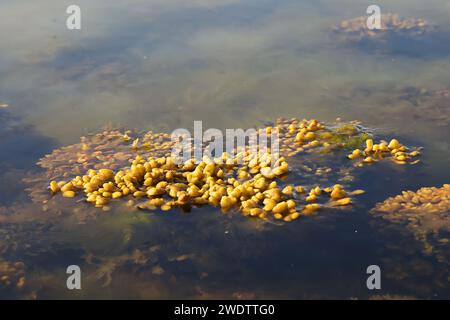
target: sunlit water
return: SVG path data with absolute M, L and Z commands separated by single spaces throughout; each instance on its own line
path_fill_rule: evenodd
M 129 0 L 119 4 L 108 1 L 77 1 L 82 9 L 82 31 L 70 31 L 65 28 L 65 2 L 44 0 L 34 3 L 27 1 L 0 1 L 1 22 L 0 27 L 0 102 L 10 106 L 0 109 L 0 178 L 0 205 L 3 214 L 24 212 L 25 218 L 13 225 L 0 222 L 0 247 L 7 246 L 0 258 L 10 261 L 23 261 L 26 266 L 27 286 L 22 290 L 0 288 L 0 298 L 345 298 L 368 298 L 376 294 L 425 298 L 450 298 L 449 261 L 438 262 L 434 255 L 424 255 L 421 243 L 400 226 L 393 227 L 368 212 L 375 204 L 404 190 L 450 183 L 449 125 L 440 126 L 425 117 L 412 117 L 395 90 L 410 87 L 438 90 L 450 87 L 450 52 L 445 46 L 429 47 L 426 54 L 407 54 L 403 51 L 382 54 L 343 45 L 330 36 L 330 27 L 342 20 L 363 15 L 370 1 L 168 0 Z M 367 190 L 351 211 L 329 211 L 288 224 L 274 225 L 205 207 L 186 213 L 176 210 L 164 214 L 139 212 L 117 207 L 82 225 L 65 215 L 50 217 L 31 203 L 22 180 L 40 169 L 34 163 L 55 148 L 75 142 L 85 133 L 101 131 L 105 126 L 169 132 L 176 128 L 192 128 L 194 120 L 202 120 L 204 128 L 243 128 L 254 127 L 279 117 L 358 120 L 381 136 L 395 136 L 410 144 L 424 147 L 421 165 L 404 168 L 381 167 L 362 170 L 353 186 Z M 421 17 L 450 33 L 450 4 L 446 0 L 379 2 L 383 12 L 394 12 L 403 17 Z M 83 279 L 81 292 L 66 289 L 66 267 L 73 264 L 81 265 Z M 366 267 L 373 264 L 380 265 L 382 272 L 382 291 L 369 291 L 366 286 Z M 67 208 L 84 205 L 67 199 Z M 137 249 L 144 253 L 144 262 L 133 253 Z

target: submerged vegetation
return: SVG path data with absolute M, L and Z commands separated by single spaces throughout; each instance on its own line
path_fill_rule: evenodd
M 423 187 L 416 191 L 403 191 L 402 194 L 389 198 L 382 202 L 376 205 L 372 212 L 380 216 L 386 220 L 398 224 L 406 225 L 408 230 L 412 232 L 417 240 L 421 241 L 424 245 L 424 249 L 427 254 L 436 254 L 439 260 L 448 264 L 448 250 L 450 226 L 450 184 L 444 184 L 441 188 L 431 187 Z
M 420 189 L 415 192 L 411 191 L 405 191 L 400 195 L 388 199 L 376 206 L 374 210 L 388 214 L 393 219 L 409 214 L 418 215 L 426 215 L 433 214 L 437 215 L 442 214 L 446 214 L 450 209 L 450 184 L 445 184 L 442 188 L 430 187 L 425 187 Z
M 435 90 L 421 89 L 412 87 L 403 89 L 399 95 L 400 99 L 410 101 L 411 105 L 407 112 L 415 119 L 424 119 L 439 127 L 450 127 L 450 90 L 448 89 Z
M 446 130 L 450 129 L 450 88 L 433 89 L 425 87 L 409 86 L 398 86 L 394 85 L 388 86 L 383 86 L 376 89 L 372 89 L 367 87 L 357 87 L 346 91 L 342 88 L 343 95 L 340 97 L 344 99 L 346 104 L 351 99 L 370 106 L 377 105 L 381 112 L 371 113 L 370 116 L 380 123 L 387 117 L 397 121 L 407 122 L 418 121 L 424 122 L 430 128 L 435 127 Z
M 24 263 L 20 261 L 10 261 L 0 258 L 0 297 L 6 294 L 9 298 L 13 297 L 17 297 L 29 299 L 35 299 L 36 297 L 35 293 L 29 290 L 27 283 L 26 272 L 26 267 Z
M 26 283 L 25 274 L 25 265 L 21 262 L 16 262 L 14 263 L 0 260 L 0 288 L 5 287 L 7 288 L 11 286 L 19 289 L 23 289 Z

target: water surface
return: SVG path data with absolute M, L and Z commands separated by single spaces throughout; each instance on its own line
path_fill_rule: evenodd
M 437 90 L 450 88 L 450 54 L 445 47 L 429 47 L 426 54 L 378 53 L 343 45 L 330 35 L 330 27 L 342 20 L 364 15 L 369 2 L 346 0 L 333 1 L 207 0 L 128 0 L 119 4 L 108 1 L 77 1 L 82 10 L 82 31 L 70 31 L 65 28 L 66 3 L 49 0 L 35 2 L 19 1 L 0 1 L 1 22 L 0 27 L 0 102 L 10 106 L 0 109 L 0 165 L 1 171 L 0 202 L 1 214 L 23 215 L 16 224 L 0 223 L 0 258 L 10 261 L 23 261 L 26 266 L 27 287 L 23 290 L 0 289 L 0 298 L 320 298 L 366 299 L 376 294 L 425 298 L 450 298 L 449 264 L 423 252 L 422 244 L 400 226 L 393 227 L 368 212 L 376 203 L 407 189 L 441 185 L 450 181 L 449 156 L 449 125 L 440 125 L 426 116 L 409 118 L 409 104 L 414 104 L 399 97 L 403 89 L 409 87 Z M 38 173 L 37 160 L 55 148 L 77 142 L 80 136 L 108 127 L 171 132 L 175 128 L 192 128 L 194 120 L 202 120 L 204 128 L 253 128 L 279 117 L 360 120 L 380 136 L 395 136 L 410 144 L 424 147 L 422 165 L 404 168 L 381 167 L 362 170 L 353 185 L 368 191 L 349 212 L 331 211 L 281 226 L 250 220 L 237 214 L 223 215 L 217 209 L 206 207 L 186 213 L 176 210 L 166 214 L 151 214 L 117 208 L 81 225 L 70 215 L 52 216 L 30 201 L 23 179 Z M 450 33 L 450 4 L 444 0 L 420 1 L 378 1 L 383 12 L 394 12 L 403 17 L 421 17 Z M 79 264 L 83 271 L 83 290 L 67 291 L 65 268 L 71 264 Z M 383 272 L 382 291 L 367 291 L 365 269 L 372 264 L 380 265 Z M 69 211 L 85 207 L 68 199 L 65 209 Z

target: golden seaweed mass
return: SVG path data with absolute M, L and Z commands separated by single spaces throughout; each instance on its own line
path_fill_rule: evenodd
M 404 164 L 408 163 L 416 164 L 421 160 L 413 160 L 421 153 L 417 150 L 411 151 L 409 152 L 406 146 L 402 145 L 397 139 L 392 139 L 389 143 L 383 140 L 378 144 L 374 143 L 373 139 L 366 139 L 366 145 L 364 150 L 358 149 L 353 150 L 348 156 L 349 159 L 361 159 L 357 165 L 360 166 L 364 165 L 366 163 L 372 163 L 384 158 L 389 157 L 394 161 L 399 164 Z
M 133 198 L 139 202 L 138 208 L 151 210 L 157 207 L 164 211 L 177 207 L 186 207 L 208 205 L 219 207 L 226 212 L 234 208 L 239 210 L 246 216 L 265 218 L 271 217 L 290 221 L 317 211 L 323 206 L 347 206 L 352 204 L 351 196 L 362 194 L 363 190 L 346 191 L 340 183 L 323 187 L 315 185 L 307 190 L 304 186 L 282 183 L 290 170 L 287 159 L 303 152 L 329 153 L 338 150 L 347 149 L 365 144 L 365 151 L 354 150 L 349 157 L 355 160 L 355 167 L 380 161 L 384 158 L 391 158 L 400 163 L 417 163 L 411 160 L 418 155 L 418 151 L 411 151 L 394 139 L 388 143 L 383 141 L 376 145 L 368 133 L 360 131 L 355 124 L 340 124 L 336 126 L 328 126 L 315 120 L 279 119 L 274 125 L 260 128 L 258 132 L 270 133 L 276 129 L 280 140 L 280 154 L 263 153 L 253 154 L 247 150 L 235 151 L 233 155 L 223 154 L 212 159 L 205 156 L 198 164 L 194 158 L 180 164 L 167 154 L 175 144 L 169 140 L 169 134 L 145 133 L 144 146 L 139 144 L 139 138 L 133 139 L 116 131 L 112 139 L 115 143 L 107 148 L 88 144 L 84 148 L 82 144 L 69 147 L 80 151 L 77 160 L 71 159 L 69 164 L 64 163 L 64 159 L 57 157 L 60 152 L 56 151 L 39 163 L 50 168 L 53 175 L 59 177 L 67 177 L 69 172 L 75 177 L 70 180 L 52 180 L 49 186 L 50 192 L 55 195 L 59 193 L 65 198 L 74 198 L 82 191 L 85 201 L 97 207 L 103 207 L 120 198 Z M 62 167 L 56 165 L 51 159 L 57 158 Z M 121 161 L 114 161 L 119 153 Z M 81 169 L 86 169 L 85 174 L 80 173 Z M 155 156 L 156 152 L 165 155 Z M 129 148 L 124 150 L 124 144 Z M 126 166 L 124 162 L 132 163 Z M 75 170 L 69 166 L 75 165 Z M 87 151 L 93 151 L 93 155 Z
M 388 13 L 381 15 L 381 29 L 377 30 L 370 30 L 367 26 L 367 16 L 362 16 L 355 18 L 342 21 L 337 25 L 333 26 L 332 29 L 335 33 L 345 35 L 348 40 L 359 41 L 368 38 L 377 38 L 382 37 L 388 33 L 402 34 L 403 35 L 412 37 L 425 34 L 433 29 L 426 21 L 420 18 L 416 19 L 417 18 L 403 19 L 396 14 Z
M 381 215 L 383 219 L 387 220 L 394 223 L 406 225 L 407 229 L 414 235 L 416 239 L 422 242 L 425 254 L 430 254 L 434 253 L 439 261 L 448 261 L 448 244 L 450 241 L 447 237 L 450 230 L 450 184 L 445 184 L 441 187 L 423 187 L 416 191 L 403 191 L 402 194 L 389 198 L 378 204 L 372 209 L 372 213 Z
M 431 187 L 425 187 L 420 189 L 415 192 L 411 191 L 403 191 L 401 195 L 389 198 L 383 202 L 376 205 L 374 210 L 380 212 L 397 215 L 411 214 L 418 215 L 424 215 L 446 213 L 450 212 L 450 184 L 444 184 L 441 188 Z
M 294 197 L 303 191 L 299 186 L 288 185 L 283 188 L 279 188 L 276 180 L 288 172 L 288 165 L 284 158 L 278 159 L 274 168 L 269 167 L 270 155 L 258 157 L 258 161 L 249 156 L 245 160 L 246 165 L 239 166 L 224 153 L 220 161 L 205 159 L 197 165 L 192 159 L 181 165 L 175 164 L 172 157 L 150 158 L 146 160 L 138 155 L 129 168 L 121 170 L 116 173 L 109 169 L 89 170 L 87 175 L 76 178 L 69 182 L 50 182 L 50 188 L 53 193 L 61 192 L 63 197 L 74 197 L 77 190 L 83 190 L 87 201 L 98 207 L 108 204 L 111 200 L 129 196 L 136 198 L 149 198 L 137 207 L 141 209 L 151 209 L 157 207 L 165 211 L 177 206 L 203 205 L 207 204 L 221 207 L 225 212 L 236 206 L 244 215 L 257 216 L 264 219 L 268 213 L 272 213 L 275 219 L 283 219 L 287 221 L 296 219 L 301 215 L 296 210 L 297 204 Z M 339 184 L 328 191 L 333 199 L 337 199 L 337 205 L 345 205 L 350 204 L 350 199 L 345 197 L 346 193 Z M 318 187 L 310 191 L 307 201 L 312 203 L 305 206 L 304 213 L 316 211 L 320 206 L 314 203 L 317 196 L 323 191 Z

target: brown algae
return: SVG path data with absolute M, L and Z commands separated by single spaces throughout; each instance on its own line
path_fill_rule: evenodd
M 441 188 L 431 187 L 425 187 L 421 188 L 415 192 L 413 191 L 403 191 L 401 195 L 389 198 L 375 207 L 375 211 L 394 215 L 398 217 L 402 215 L 412 214 L 416 215 L 444 214 L 450 212 L 450 184 L 444 184 Z
M 416 191 L 403 191 L 402 194 L 389 198 L 378 204 L 372 209 L 372 213 L 379 215 L 384 219 L 393 223 L 404 225 L 415 237 L 415 238 L 423 243 L 425 253 L 429 254 L 434 253 L 440 261 L 448 261 L 448 244 L 450 241 L 447 236 L 450 229 L 450 184 L 445 184 L 441 187 L 423 187 Z
M 382 38 L 389 34 L 397 34 L 410 37 L 414 37 L 428 33 L 434 29 L 428 22 L 420 18 L 401 19 L 397 14 L 388 13 L 381 15 L 381 29 L 374 29 L 372 30 L 367 27 L 367 16 L 362 16 L 342 21 L 339 24 L 332 27 L 333 32 L 344 36 L 346 40 L 353 41 L 360 41 L 366 39 L 377 39 Z
M 369 29 L 368 24 L 370 17 L 366 16 L 362 16 L 352 19 L 345 20 L 332 27 L 330 34 L 332 40 L 336 45 L 361 50 L 371 54 L 397 55 L 421 57 L 430 55 L 443 56 L 447 56 L 449 52 L 449 48 L 447 44 L 449 40 L 449 36 L 448 32 L 420 18 L 401 18 L 396 14 L 389 13 L 381 15 L 380 24 Z
M 51 194 L 61 193 L 63 197 L 71 198 L 80 193 L 84 193 L 84 200 L 96 207 L 104 207 L 110 203 L 122 198 L 135 198 L 139 209 L 153 209 L 158 207 L 165 212 L 177 206 L 183 208 L 194 206 L 210 205 L 221 208 L 225 212 L 235 208 L 245 215 L 253 217 L 281 219 L 285 221 L 292 221 L 303 215 L 308 215 L 317 211 L 322 207 L 347 206 L 352 204 L 351 196 L 362 194 L 362 190 L 347 192 L 341 184 L 323 187 L 314 184 L 308 192 L 304 186 L 283 183 L 291 170 L 287 160 L 301 153 L 330 153 L 359 146 L 363 151 L 353 151 L 349 158 L 360 158 L 356 166 L 360 166 L 364 163 L 378 162 L 384 158 L 390 157 L 398 163 L 412 162 L 412 158 L 418 155 L 417 151 L 409 152 L 407 147 L 393 139 L 389 143 L 382 141 L 378 144 L 374 144 L 371 136 L 353 123 L 328 126 L 316 120 L 294 119 L 278 119 L 274 125 L 259 129 L 260 132 L 278 131 L 280 143 L 280 154 L 262 153 L 254 154 L 246 150 L 230 155 L 225 153 L 213 159 L 205 157 L 198 164 L 193 158 L 179 165 L 169 154 L 175 143 L 170 140 L 170 135 L 150 132 L 145 134 L 141 145 L 140 138 L 131 139 L 131 132 L 122 133 L 118 131 L 106 132 L 93 136 L 90 144 L 87 138 L 82 138 L 82 143 L 57 150 L 39 162 L 48 169 L 53 179 L 49 186 Z M 315 174 L 320 176 L 328 172 L 328 168 L 318 168 Z M 62 155 L 68 153 L 71 157 L 67 163 Z M 70 176 L 76 176 L 69 180 L 64 179 Z M 106 139 L 107 145 L 101 144 Z

